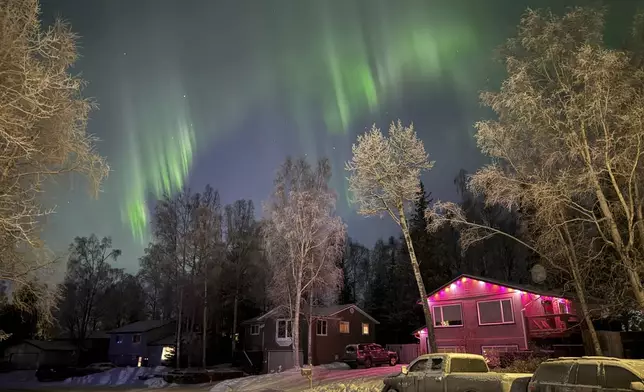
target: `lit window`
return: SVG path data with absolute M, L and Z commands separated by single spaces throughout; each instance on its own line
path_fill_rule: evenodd
M 163 361 L 167 361 L 171 359 L 174 355 L 175 351 L 174 347 L 170 346 L 164 346 L 162 349 L 161 360 Z
M 344 334 L 348 334 L 350 333 L 350 329 L 349 326 L 350 326 L 349 322 L 344 321 L 340 321 L 339 326 L 339 332 Z
M 258 324 L 253 324 L 255 325 L 251 325 L 250 330 L 250 334 L 253 335 L 259 335 L 260 327 Z
M 433 306 L 434 319 L 435 327 L 455 327 L 463 325 L 463 320 L 461 306 L 460 304 L 455 304 L 451 305 Z
M 477 304 L 479 323 L 481 325 L 510 324 L 514 322 L 514 316 L 512 303 L 511 299 L 501 299 L 503 300 L 486 301 L 478 302 Z
M 116 342 L 117 344 L 121 344 L 123 341 L 123 339 L 121 335 L 116 335 Z
M 292 321 L 290 320 L 283 319 L 279 319 L 276 321 L 277 329 L 277 339 L 291 339 L 292 337 Z
M 365 335 L 369 335 L 369 324 L 367 323 L 362 323 L 362 334 Z
M 327 334 L 327 320 L 317 320 L 316 327 L 316 334 L 319 336 L 326 336 Z
M 133 344 L 137 344 L 141 342 L 141 335 L 139 334 L 134 334 L 132 337 L 132 342 Z

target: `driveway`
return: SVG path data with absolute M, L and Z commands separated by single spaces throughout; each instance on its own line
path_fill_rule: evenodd
M 284 372 L 264 375 L 244 377 L 245 378 L 224 381 L 212 387 L 211 392 L 247 391 L 252 392 L 272 391 L 289 392 L 303 391 L 309 389 L 309 382 L 307 378 L 302 376 L 299 371 L 290 370 Z M 401 365 L 392 367 L 388 366 L 375 367 L 368 369 L 327 369 L 321 366 L 315 367 L 313 373 L 313 387 L 324 386 L 332 384 L 367 384 L 377 386 L 381 386 L 382 379 L 390 375 L 394 375 L 400 373 Z

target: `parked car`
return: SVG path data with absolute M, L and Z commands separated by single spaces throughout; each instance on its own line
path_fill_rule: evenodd
M 565 357 L 547 360 L 538 367 L 531 379 L 528 388 L 528 392 L 554 392 L 569 391 L 580 392 L 593 390 L 612 391 L 644 391 L 644 360 L 635 360 L 606 357 L 588 357 Z
M 344 362 L 354 369 L 360 366 L 364 366 L 365 368 L 369 368 L 374 365 L 388 364 L 392 367 L 398 363 L 398 353 L 386 350 L 378 344 L 350 344 L 345 347 L 345 352 L 343 358 L 343 362 Z
M 480 355 L 456 353 L 422 355 L 415 359 L 408 367 L 403 366 L 399 375 L 388 377 L 383 380 L 384 384 L 383 392 L 434 392 L 438 391 L 449 392 L 465 391 L 470 392 L 525 392 L 532 374 L 509 374 L 490 372 L 484 357 Z
M 93 363 L 87 366 L 86 369 L 91 370 L 96 370 L 96 372 L 102 372 L 110 370 L 116 368 L 117 366 L 112 363 L 108 362 L 101 362 L 99 363 Z

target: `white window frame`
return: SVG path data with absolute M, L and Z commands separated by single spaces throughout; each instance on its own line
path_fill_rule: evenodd
M 515 352 L 519 351 L 519 345 L 491 345 L 487 346 L 481 346 L 481 351 L 482 355 L 485 355 L 485 351 L 488 350 L 498 353 L 505 352 Z M 512 348 L 514 350 L 507 350 L 508 348 Z M 504 349 L 502 350 L 499 349 Z
M 260 325 L 258 324 L 252 324 L 250 327 L 250 335 L 256 336 L 260 334 Z
M 275 334 L 276 332 L 276 340 L 280 341 L 291 340 L 292 338 L 293 326 L 292 319 L 287 319 L 281 318 L 276 320 L 276 329 Z M 285 325 L 285 337 L 280 337 L 279 334 L 279 323 L 284 321 Z M 288 326 L 290 322 L 291 326 L 291 335 L 289 335 L 289 330 Z
M 435 328 L 454 328 L 463 327 L 464 325 L 463 308 L 462 303 L 450 303 L 448 304 L 444 304 L 436 305 L 432 307 L 432 313 L 433 321 L 435 325 Z M 461 318 L 461 325 L 436 325 L 436 309 L 440 307 L 441 319 L 444 322 L 443 313 L 443 307 L 447 307 L 449 306 L 459 306 Z
M 339 324 L 339 333 L 344 334 L 350 334 L 350 323 L 347 321 L 340 321 Z M 347 331 L 345 332 L 342 331 L 342 325 L 346 325 L 347 327 Z
M 498 299 L 481 301 L 477 301 L 477 314 L 479 326 L 498 325 L 516 324 L 516 318 L 514 312 L 514 306 L 512 298 L 502 298 Z M 481 321 L 480 308 L 479 304 L 484 303 L 491 303 L 494 302 L 498 302 L 500 307 L 502 321 L 493 323 L 482 323 Z M 509 301 L 511 307 L 512 321 L 505 321 L 505 315 L 502 304 L 503 301 Z
M 366 336 L 370 334 L 370 327 L 369 323 L 362 323 L 362 335 Z M 365 330 L 366 328 L 366 332 L 365 334 Z
M 327 320 L 323 319 L 317 319 L 316 322 L 316 336 L 327 336 L 328 334 L 328 324 Z M 322 329 L 324 333 L 321 333 L 321 329 Z M 323 326 L 323 328 L 319 328 L 321 327 L 319 326 Z

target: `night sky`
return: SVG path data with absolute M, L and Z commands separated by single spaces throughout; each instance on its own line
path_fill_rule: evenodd
M 389 219 L 359 217 L 347 203 L 344 162 L 348 160 L 355 137 L 376 122 L 384 131 L 392 120 L 413 121 L 436 167 L 422 179 L 435 199 L 456 199 L 454 179 L 460 169 L 473 171 L 485 162 L 472 139 L 474 122 L 492 114 L 479 106 L 478 91 L 497 88 L 503 76 L 502 66 L 494 60 L 494 49 L 513 33 L 524 9 L 550 7 L 557 12 L 563 11 L 562 0 L 365 0 L 361 1 L 337 0 L 42 0 L 44 23 L 61 15 L 80 37 L 80 59 L 72 72 L 80 72 L 88 84 L 84 94 L 95 99 L 100 109 L 90 114 L 88 131 L 102 139 L 98 149 L 107 157 L 113 170 L 98 200 L 90 199 L 81 178 L 68 178 L 51 187 L 45 201 L 58 212 L 47 221 L 44 235 L 52 249 L 63 252 L 74 236 L 109 235 L 123 254 L 116 265 L 134 272 L 149 237 L 149 214 L 158 196 L 186 185 L 198 192 L 208 183 L 218 190 L 225 204 L 241 198 L 253 199 L 259 215 L 262 201 L 270 194 L 275 171 L 287 156 L 329 157 L 334 167 L 333 185 L 338 193 L 338 210 L 346 222 L 350 236 L 370 247 L 377 238 L 399 233 Z M 637 0 L 604 1 L 612 8 L 608 25 L 626 22 L 637 6 Z M 567 0 L 565 5 L 582 5 L 596 2 Z

